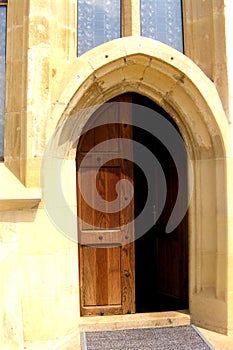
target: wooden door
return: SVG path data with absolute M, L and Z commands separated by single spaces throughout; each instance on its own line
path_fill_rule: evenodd
M 81 315 L 100 315 L 134 313 L 135 309 L 134 255 L 134 245 L 133 240 L 134 230 L 132 222 L 134 214 L 133 200 L 125 207 L 124 203 L 133 194 L 127 193 L 128 189 L 121 186 L 119 196 L 120 200 L 119 205 L 125 208 L 116 212 L 108 212 L 108 206 L 117 198 L 116 185 L 121 179 L 128 179 L 133 186 L 133 163 L 126 159 L 122 158 L 122 138 L 132 139 L 132 126 L 126 122 L 131 121 L 132 113 L 131 103 L 120 104 L 116 102 L 131 102 L 131 95 L 122 95 L 99 108 L 92 117 L 87 127 L 93 127 L 96 121 L 105 123 L 105 125 L 96 126 L 81 137 L 78 147 L 76 159 L 77 163 L 77 182 L 79 245 L 80 304 L 81 308 Z M 105 205 L 95 197 L 94 188 L 105 202 Z M 83 197 L 83 193 L 87 194 L 91 202 L 87 203 Z M 96 145 L 100 145 L 99 149 L 91 153 L 91 149 Z M 111 139 L 111 145 L 106 146 L 102 142 Z M 128 154 L 132 156 L 132 148 L 128 147 Z M 128 223 L 127 229 L 121 228 Z M 124 115 L 124 123 L 120 122 Z M 85 164 L 81 163 L 85 157 Z M 99 163 L 104 164 L 99 168 Z M 97 173 L 96 178 L 92 176 Z

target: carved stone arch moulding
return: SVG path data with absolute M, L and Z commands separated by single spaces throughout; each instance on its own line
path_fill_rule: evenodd
M 47 139 L 60 123 L 82 109 L 100 105 L 115 96 L 128 91 L 133 91 L 149 97 L 166 110 L 174 118 L 178 125 L 186 130 L 185 140 L 189 134 L 191 140 L 197 143 L 197 147 L 202 149 L 200 157 L 208 157 L 208 153 L 217 156 L 224 156 L 226 151 L 230 151 L 230 145 L 226 136 L 229 132 L 228 123 L 219 97 L 214 84 L 205 75 L 188 57 L 160 42 L 137 36 L 118 39 L 100 46 L 86 53 L 76 60 L 66 74 L 72 77 L 54 107 L 50 121 L 47 128 Z M 88 121 L 88 115 L 84 118 Z

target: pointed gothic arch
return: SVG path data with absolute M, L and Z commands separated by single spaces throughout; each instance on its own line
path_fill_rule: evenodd
M 228 122 L 214 84 L 207 77 L 191 60 L 175 50 L 161 43 L 141 37 L 125 37 L 100 46 L 83 55 L 81 63 L 79 59 L 67 74 L 72 71 L 72 78 L 62 94 L 53 111 L 51 121 L 48 125 L 47 137 L 51 130 L 57 130 L 57 145 L 62 142 L 62 138 L 68 138 L 79 124 L 80 133 L 85 124 L 91 116 L 95 108 L 110 99 L 125 92 L 136 92 L 149 98 L 158 104 L 173 118 L 181 133 L 191 158 L 194 171 L 194 190 L 189 212 L 189 299 L 190 311 L 193 321 L 200 325 L 223 332 L 227 327 L 227 311 L 223 312 L 227 303 L 227 238 L 228 234 L 227 219 L 227 179 L 226 158 L 230 151 Z M 68 151 L 68 158 L 75 160 L 76 141 Z M 214 310 L 214 316 L 206 312 L 209 309 Z M 79 119 L 71 117 L 79 113 Z

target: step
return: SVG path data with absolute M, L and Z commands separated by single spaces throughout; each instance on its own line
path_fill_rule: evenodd
M 79 332 L 92 332 L 96 331 L 119 330 L 129 329 L 144 328 L 167 327 L 190 325 L 190 316 L 186 310 L 182 311 L 157 312 L 153 313 L 141 313 L 126 315 L 99 316 L 81 317 L 79 328 Z

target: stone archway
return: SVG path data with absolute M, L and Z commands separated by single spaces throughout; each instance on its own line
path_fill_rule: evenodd
M 226 157 L 230 150 L 228 124 L 219 97 L 213 84 L 195 64 L 185 56 L 161 43 L 141 37 L 129 37 L 116 40 L 98 47 L 83 55 L 81 65 L 79 59 L 73 68 L 73 76 L 54 109 L 52 119 L 53 123 L 48 126 L 48 130 L 54 129 L 57 122 L 58 149 L 62 138 L 69 137 L 77 126 L 81 130 L 97 106 L 115 96 L 129 91 L 136 92 L 148 97 L 162 107 L 175 121 L 179 128 L 192 160 L 194 171 L 194 191 L 189 212 L 189 243 L 190 247 L 189 258 L 190 263 L 189 274 L 189 297 L 190 311 L 194 323 L 226 333 L 228 325 L 227 314 L 227 270 L 226 266 L 227 254 L 227 186 Z M 69 158 L 75 159 L 75 149 L 78 144 L 74 142 L 67 152 Z M 78 118 L 71 118 L 78 113 Z M 214 310 L 210 316 L 209 309 Z

